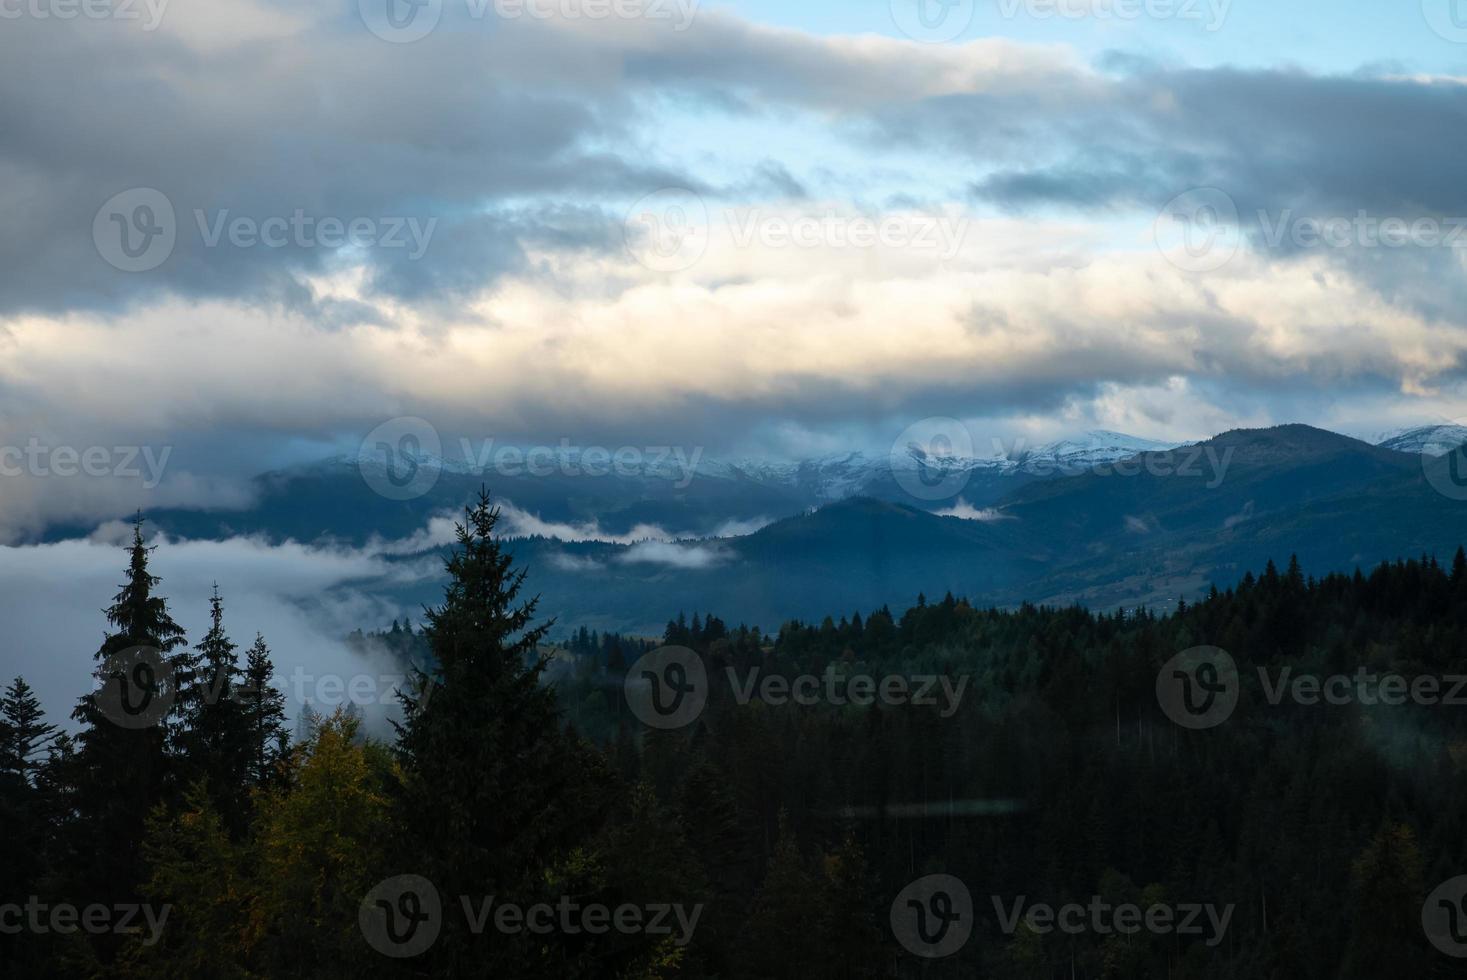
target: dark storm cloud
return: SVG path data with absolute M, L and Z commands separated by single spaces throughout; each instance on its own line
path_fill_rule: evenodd
M 538 228 L 531 210 L 507 218 L 481 215 L 514 200 L 538 196 L 572 200 L 640 193 L 687 179 L 591 144 L 612 141 L 634 115 L 614 85 L 527 69 L 522 60 L 546 43 L 539 25 L 476 34 L 445 33 L 429 48 L 386 44 L 350 24 L 332 23 L 280 39 L 205 54 L 165 30 L 149 34 L 93 23 L 7 19 L 0 43 L 0 203 L 8 224 L 0 242 L 0 311 L 106 309 L 167 291 L 195 297 L 244 297 L 299 306 L 303 276 L 330 270 L 344 249 L 310 227 L 325 219 L 373 221 L 379 242 L 395 224 L 433 225 L 448 246 L 412 259 L 433 268 L 403 269 L 414 248 L 369 247 L 345 258 L 383 267 L 377 287 L 411 296 L 438 284 L 458 288 L 521 267 L 521 240 L 575 234 L 605 244 L 621 215 L 606 215 L 601 229 Z M 164 262 L 147 272 L 119 272 L 100 257 L 91 234 L 98 209 L 113 195 L 134 188 L 156 188 L 174 208 L 178 240 Z M 232 221 L 291 220 L 298 212 L 308 221 L 305 235 L 288 230 L 271 246 L 230 234 Z
M 1467 85 L 1387 77 L 1320 77 L 1296 71 L 1158 70 L 1094 82 L 1087 98 L 1056 102 L 1026 116 L 1012 102 L 998 106 L 990 99 L 946 98 L 942 130 L 931 132 L 931 116 L 922 112 L 906 120 L 881 117 L 888 134 L 962 147 L 960 134 L 982 127 L 999 129 L 1008 147 L 1029 146 L 1039 157 L 1026 166 L 1006 165 L 974 184 L 979 197 L 1018 208 L 1043 203 L 1092 208 L 1143 203 L 1158 207 L 1181 190 L 1210 184 L 1226 191 L 1245 209 L 1293 208 L 1354 214 L 1360 208 L 1391 215 L 1467 214 L 1467 185 L 1459 179 L 1455 164 L 1467 150 Z

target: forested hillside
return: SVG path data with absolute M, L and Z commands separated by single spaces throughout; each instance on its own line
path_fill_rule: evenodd
M 1422 925 L 1423 903 L 1439 884 L 1467 872 L 1467 720 L 1454 685 L 1467 639 L 1467 555 L 1444 568 L 1428 557 L 1315 581 L 1289 562 L 1167 616 L 1049 608 L 983 609 L 951 596 L 760 632 L 707 614 L 675 616 L 660 641 L 576 632 L 557 646 L 495 535 L 495 513 L 485 499 L 469 512 L 448 568 L 449 588 L 421 626 L 373 637 L 423 665 L 395 735 L 368 738 L 348 711 L 320 719 L 291 745 L 261 639 L 239 667 L 222 597 L 214 603 L 211 631 L 190 648 L 174 625 L 139 533 L 97 662 L 105 687 L 78 702 L 74 737 L 51 732 L 18 681 L 4 700 L 3 842 L 11 902 L 152 909 L 157 929 L 0 934 L 7 976 L 427 976 L 455 972 L 514 977 L 695 977 L 1302 978 L 1460 975 L 1460 964 L 1432 946 Z M 1227 909 L 1223 922 L 1200 933 L 1039 930 L 1007 918 L 1016 903 Z M 1157 692 L 1179 652 L 1216 646 L 1237 665 L 1236 708 L 1206 728 L 1177 724 Z M 969 938 L 943 958 L 925 959 L 899 934 L 900 897 L 915 881 L 940 873 L 966 885 Z M 521 907 L 583 905 L 694 910 L 685 928 L 527 931 L 478 913 L 487 897 Z M 666 650 L 690 650 L 684 688 L 698 709 L 675 726 L 645 714 L 637 689 Z M 118 724 L 104 696 L 119 678 L 143 678 L 163 710 L 149 725 Z M 395 928 L 398 914 L 433 927 L 419 950 Z M 1347 678 L 1317 698 L 1297 678 Z M 1414 693 L 1401 704 L 1384 703 L 1385 676 Z M 138 674 L 135 647 L 156 649 L 160 660 Z

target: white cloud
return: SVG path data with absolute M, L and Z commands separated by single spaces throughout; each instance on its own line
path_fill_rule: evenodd
M 672 568 L 691 570 L 706 569 L 723 563 L 729 559 L 728 553 L 714 546 L 660 541 L 644 541 L 633 545 L 624 553 L 619 556 L 618 561 L 628 564 L 647 564 L 662 565 Z
M 948 508 L 932 512 L 937 516 L 954 517 L 965 520 L 984 522 L 990 522 L 1013 519 L 994 508 L 976 508 L 960 497 L 956 503 Z

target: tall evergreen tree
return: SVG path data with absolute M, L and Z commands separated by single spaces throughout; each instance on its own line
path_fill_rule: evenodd
M 286 748 L 288 737 L 285 724 L 285 695 L 273 685 L 274 668 L 269 649 L 262 635 L 258 634 L 247 654 L 243 680 L 238 695 L 242 708 L 248 744 L 247 774 L 251 784 L 259 786 L 269 783 Z
M 13 776 L 23 785 L 31 785 L 33 772 L 41 763 L 33 757 L 56 735 L 56 727 L 43 721 L 44 713 L 36 696 L 24 679 L 18 675 L 0 698 L 0 755 L 0 772 Z
M 46 723 L 38 699 L 22 678 L 17 677 L 0 698 L 0 858 L 8 891 L 17 895 L 33 893 L 45 871 L 48 835 L 52 824 L 43 780 L 38 777 L 42 762 L 34 757 L 56 734 L 55 726 Z M 21 944 L 0 938 L 0 965 L 14 957 L 4 949 Z
M 143 541 L 141 515 L 135 520 L 126 579 L 105 615 L 111 628 L 95 655 L 98 691 L 80 699 L 71 717 L 81 725 L 70 760 L 76 771 L 58 781 L 72 791 L 68 806 L 75 818 L 68 830 L 66 877 L 78 901 L 110 903 L 133 900 L 142 874 L 142 848 L 145 820 L 150 809 L 163 799 L 167 774 L 167 716 L 150 710 L 177 696 L 174 675 L 185 662 L 174 652 L 185 643 L 184 631 L 170 616 L 165 599 L 156 592 L 160 580 L 148 571 L 150 548 Z M 120 717 L 109 697 L 120 692 L 126 703 L 144 706 L 138 715 Z M 146 652 L 136 658 L 128 655 L 141 647 Z
M 242 829 L 250 764 L 254 758 L 245 707 L 239 696 L 243 677 L 235 653 L 237 647 L 228 636 L 223 626 L 223 601 L 216 583 L 210 601 L 210 629 L 199 643 L 191 660 L 190 685 L 179 692 L 182 728 L 178 735 L 183 757 L 183 777 L 189 781 L 204 780 L 213 799 L 236 831 Z
M 534 625 L 535 599 L 520 600 L 525 571 L 515 571 L 495 534 L 499 513 L 484 492 L 457 530 L 457 548 L 445 562 L 450 579 L 442 606 L 427 611 L 425 633 L 437 667 L 433 676 L 417 670 L 417 696 L 403 695 L 405 718 L 397 733 L 405 773 L 394 807 L 403 851 L 413 863 L 401 870 L 426 876 L 446 895 L 500 895 L 507 901 L 529 901 L 544 887 L 548 871 L 575 845 L 586 841 L 600 812 L 599 790 L 604 778 L 601 761 L 563 731 L 552 691 L 539 682 L 545 663 L 536 651 L 550 624 Z M 471 937 L 460 918 L 450 916 L 431 955 L 437 968 L 492 972 L 496 962 L 515 969 L 516 958 L 536 955 L 528 949 Z

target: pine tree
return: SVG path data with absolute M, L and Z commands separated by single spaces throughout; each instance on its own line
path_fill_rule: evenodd
M 16 678 L 0 698 L 0 736 L 4 737 L 0 745 L 0 773 L 15 777 L 22 785 L 31 786 L 33 772 L 39 764 L 33 757 L 56 736 L 56 727 L 43 721 L 44 713 L 33 691 L 21 676 Z
M 800 851 L 786 812 L 781 809 L 777 840 L 760 890 L 746 923 L 744 974 L 760 977 L 807 977 L 820 976 L 828 955 L 819 942 L 821 924 L 818 918 L 825 909 L 825 890 Z
M 24 680 L 17 677 L 0 699 L 0 859 L 7 891 L 16 894 L 28 894 L 37 887 L 45 872 L 48 836 L 53 823 L 47 792 L 39 771 L 42 763 L 33 756 L 55 738 L 55 726 L 45 723 L 39 701 Z M 20 942 L 0 935 L 0 964 L 15 959 L 7 947 L 18 946 Z M 26 972 L 13 962 L 11 968 L 17 976 Z
M 239 695 L 248 741 L 247 775 L 251 785 L 263 786 L 271 781 L 288 739 L 285 724 L 285 695 L 273 685 L 274 668 L 269 649 L 262 635 L 258 634 L 248 653 Z
M 243 678 L 235 653 L 237 648 L 223 627 L 223 601 L 216 583 L 210 601 L 210 628 L 198 645 L 191 663 L 191 684 L 179 692 L 183 725 L 178 740 L 181 747 L 183 776 L 190 782 L 203 779 L 215 804 L 236 831 L 242 831 L 250 768 L 254 755 L 245 707 L 239 696 Z
M 585 842 L 601 810 L 604 763 L 563 731 L 552 691 L 539 682 L 545 663 L 536 650 L 551 624 L 534 625 L 536 599 L 520 600 L 525 571 L 515 571 L 494 532 L 500 515 L 484 493 L 457 529 L 457 548 L 445 562 L 450 579 L 442 606 L 427 611 L 424 632 L 437 667 L 433 676 L 417 670 L 416 693 L 403 695 L 404 720 L 398 727 L 398 747 L 405 773 L 395 800 L 395 820 L 403 853 L 411 856 L 412 871 L 428 878 L 445 894 L 501 895 L 507 901 L 524 901 L 542 889 L 548 873 L 571 848 Z M 437 968 L 493 972 L 494 965 L 514 966 L 517 945 L 470 935 L 461 920 L 450 916 L 430 955 Z
M 68 808 L 76 816 L 68 830 L 71 866 L 66 869 L 72 890 L 82 900 L 107 904 L 134 900 L 142 874 L 142 845 L 148 811 L 163 798 L 168 775 L 167 730 L 171 719 L 162 711 L 176 695 L 175 676 L 187 663 L 173 652 L 185 643 L 184 631 L 171 619 L 165 599 L 155 593 L 160 580 L 148 571 L 150 549 L 142 537 L 142 517 L 135 520 L 126 580 L 105 615 L 111 628 L 95 655 L 99 692 L 81 699 L 71 715 L 81 725 L 69 763 L 73 771 L 56 779 L 72 793 Z M 144 709 L 136 716 L 119 717 L 109 696 L 116 692 Z M 115 952 L 116 940 L 99 939 L 99 953 L 105 960 Z M 144 653 L 131 657 L 141 647 Z

